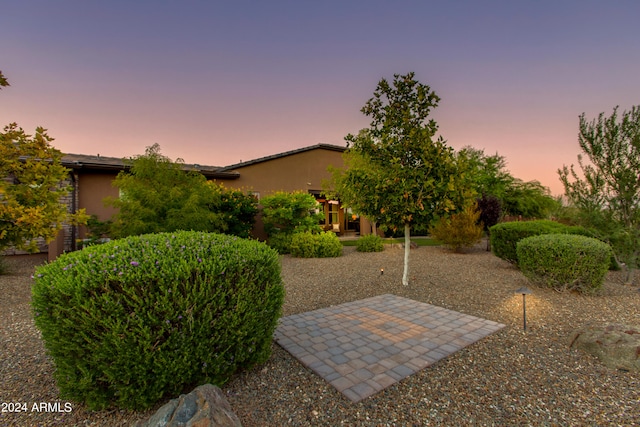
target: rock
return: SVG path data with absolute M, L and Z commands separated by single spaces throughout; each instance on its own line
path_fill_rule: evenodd
M 404 243 L 398 243 L 393 245 L 394 248 L 403 249 L 404 249 L 405 246 Z M 418 244 L 412 241 L 410 243 L 410 249 L 416 249 L 419 247 Z
M 640 372 L 640 326 L 633 326 L 620 324 L 600 325 L 595 325 L 591 324 L 584 327 L 574 333 L 571 343 L 571 348 L 577 348 L 596 356 L 609 368 L 616 369 L 631 370 Z
M 196 388 L 189 394 L 180 396 L 164 405 L 152 416 L 148 420 L 136 423 L 135 427 L 241 427 L 241 423 L 232 410 L 222 391 L 217 386 L 206 384 Z

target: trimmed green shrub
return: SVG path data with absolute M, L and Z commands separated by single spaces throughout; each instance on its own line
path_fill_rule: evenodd
M 356 244 L 356 250 L 360 252 L 380 252 L 384 250 L 384 246 L 382 238 L 377 235 L 373 234 L 369 234 L 361 237 L 357 239 Z
M 522 239 L 528 237 L 545 234 L 570 234 L 589 235 L 589 233 L 584 227 L 569 226 L 550 220 L 535 220 L 537 221 L 511 222 L 506 222 L 495 225 L 490 228 L 490 244 L 492 252 L 500 258 L 516 264 L 518 260 L 516 248 L 518 242 Z
M 331 232 L 323 232 L 314 234 L 310 232 L 302 232 L 293 234 L 291 242 L 291 255 L 295 257 L 310 258 L 315 257 L 319 258 L 330 257 L 337 257 L 342 255 L 342 245 L 336 235 Z
M 480 241 L 482 237 L 483 231 L 482 225 L 479 224 L 480 212 L 477 208 L 477 205 L 472 205 L 467 207 L 461 212 L 454 214 L 447 218 L 441 218 L 430 230 L 430 234 L 436 239 L 455 252 L 459 252 L 464 248 L 471 247 Z
M 520 270 L 531 280 L 536 283 L 559 290 L 575 290 L 585 293 L 594 293 L 602 287 L 605 276 L 608 270 L 612 251 L 609 245 L 596 239 L 584 236 L 564 234 L 548 234 L 529 237 L 521 240 L 517 245 L 517 251 Z
M 272 248 L 282 255 L 291 253 L 291 244 L 294 233 L 288 233 L 283 232 L 279 233 L 276 233 L 268 237 L 266 244 Z
M 318 234 L 315 234 L 317 242 L 317 248 L 316 257 L 322 258 L 331 257 L 338 257 L 342 255 L 343 247 L 339 239 L 333 232 L 328 231 L 326 232 L 322 232 Z
M 231 236 L 199 232 L 175 232 L 128 237 L 63 255 L 54 262 L 36 269 L 32 294 L 32 306 L 36 325 L 40 329 L 45 345 L 55 364 L 55 375 L 62 397 L 86 403 L 92 409 L 114 406 L 137 409 L 148 408 L 165 396 L 174 396 L 197 384 L 210 383 L 221 385 L 235 372 L 266 361 L 270 354 L 272 337 L 280 315 L 284 297 L 278 254 L 263 243 Z

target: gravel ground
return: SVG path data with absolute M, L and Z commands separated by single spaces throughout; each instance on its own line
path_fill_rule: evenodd
M 453 254 L 440 247 L 421 247 L 411 251 L 410 286 L 401 285 L 403 250 L 390 248 L 381 253 L 357 253 L 353 247 L 345 248 L 343 257 L 330 259 L 298 259 L 282 256 L 283 277 L 287 292 L 284 316 L 386 293 L 390 293 L 503 323 L 507 327 L 355 405 L 275 344 L 269 362 L 239 374 L 223 387 L 231 405 L 245 426 L 359 426 L 494 425 L 623 426 L 640 425 L 640 373 L 608 369 L 592 356 L 568 348 L 572 331 L 589 322 L 640 324 L 640 293 L 637 287 L 623 285 L 621 272 L 610 272 L 603 292 L 595 297 L 532 287 L 516 268 L 485 251 L 480 245 L 464 254 Z M 32 411 L 33 402 L 59 403 L 64 411 L 66 401 L 60 399 L 52 375 L 52 367 L 29 313 L 30 276 L 35 262 L 33 258 L 13 257 L 13 275 L 0 277 L 0 402 L 27 402 L 26 413 L 0 413 L 0 425 L 32 426 L 75 425 L 107 426 L 130 425 L 154 412 L 109 411 L 91 412 L 73 402 L 71 412 Z M 528 332 L 522 331 L 522 297 L 512 291 L 526 284 L 534 291 L 527 299 Z

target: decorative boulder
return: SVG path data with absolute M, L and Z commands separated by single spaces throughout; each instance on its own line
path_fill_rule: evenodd
M 398 244 L 394 244 L 393 247 L 401 249 L 403 249 L 405 248 L 405 244 L 403 243 L 396 243 Z M 410 249 L 416 249 L 420 246 L 418 244 L 412 241 L 410 243 Z
M 571 343 L 571 347 L 580 349 L 597 357 L 608 367 L 614 369 L 640 371 L 640 326 L 633 326 L 620 324 L 600 325 L 595 325 L 591 324 L 584 327 L 574 333 Z
M 241 423 L 232 410 L 222 391 L 217 386 L 206 384 L 196 388 L 190 393 L 172 400 L 163 406 L 147 420 L 137 423 L 135 427 L 241 427 Z

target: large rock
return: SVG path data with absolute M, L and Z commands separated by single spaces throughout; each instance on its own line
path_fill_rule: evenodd
M 222 391 L 217 386 L 206 384 L 196 388 L 189 394 L 180 396 L 164 405 L 152 416 L 146 421 L 136 423 L 136 427 L 241 427 L 241 423 L 232 410 Z
M 614 369 L 618 369 L 640 371 L 640 326 L 635 326 L 619 324 L 601 325 L 590 324 L 582 328 L 575 333 L 572 338 L 571 347 L 581 349 L 596 356 L 608 367 Z

